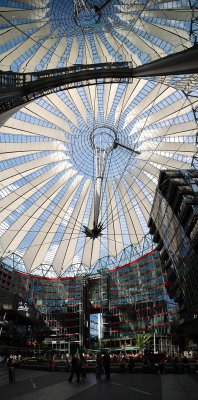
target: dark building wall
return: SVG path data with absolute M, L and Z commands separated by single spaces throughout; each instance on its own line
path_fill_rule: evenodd
M 86 303 L 86 290 L 83 277 L 75 278 L 51 279 L 22 273 L 2 265 L 0 269 L 0 287 L 4 289 L 8 292 L 16 295 L 20 295 L 24 302 L 28 302 L 29 310 L 33 307 L 39 312 L 40 319 L 40 323 L 44 322 L 49 331 L 49 336 L 54 340 L 79 343 L 83 346 L 85 345 L 84 341 L 88 334 L 89 326 L 87 312 L 85 305 Z
M 2 289 L 0 284 L 0 328 L 1 326 L 0 335 L 0 345 L 12 345 L 24 347 L 28 345 L 33 342 L 41 342 L 47 334 L 46 328 L 37 309 L 32 305 L 28 304 L 27 300 L 15 293 Z
M 160 173 L 159 181 L 149 221 L 150 232 L 153 236 L 154 243 L 158 243 L 158 248 L 161 252 L 162 269 L 167 273 L 169 284 L 168 288 L 170 296 L 179 304 L 180 316 L 180 324 L 183 328 L 186 334 L 192 334 L 198 332 L 198 324 L 197 320 L 198 312 L 198 238 L 198 172 L 194 170 L 182 171 L 167 170 Z

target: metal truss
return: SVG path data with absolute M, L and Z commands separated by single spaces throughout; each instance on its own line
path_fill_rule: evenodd
M 198 1 L 190 1 L 190 7 L 192 11 L 192 16 L 190 30 L 190 36 L 193 43 L 196 44 L 198 43 L 198 18 L 194 15 L 194 11 L 198 9 Z
M 196 140 L 196 145 L 198 149 L 198 105 L 194 106 L 196 105 L 192 104 L 192 109 L 194 116 L 195 121 L 197 125 Z M 197 170 L 198 170 L 198 152 L 194 154 L 192 158 L 191 166 Z M 196 92 L 191 92 L 186 95 L 189 101 L 191 101 L 191 99 L 197 98 L 198 100 L 198 91 Z
M 1 257 L 1 263 L 5 265 L 7 269 L 12 270 L 16 270 L 22 272 L 26 272 L 26 270 L 23 263 L 23 257 L 19 255 L 18 254 L 13 252 L 9 252 L 5 257 Z
M 91 269 L 85 266 L 81 263 L 75 264 L 71 264 L 69 268 L 62 274 L 57 274 L 52 265 L 46 264 L 40 264 L 35 270 L 27 271 L 23 261 L 23 257 L 14 252 L 10 253 L 6 256 L 1 258 L 1 262 L 5 265 L 5 267 L 11 270 L 16 270 L 27 274 L 32 275 L 51 278 L 76 277 L 83 277 L 101 273 L 120 266 L 124 265 L 133 261 L 144 255 L 152 250 L 157 246 L 153 243 L 151 235 L 147 233 L 138 246 L 131 245 L 124 249 L 122 251 L 118 257 L 116 258 L 109 256 L 101 258 L 97 261 Z
M 81 86 L 96 85 L 107 83 L 129 83 L 133 81 L 133 78 L 143 78 L 165 76 L 189 74 L 194 74 L 198 73 L 198 46 L 196 44 L 191 48 L 174 54 L 144 65 L 134 68 L 132 62 L 123 62 L 107 63 L 88 65 L 76 65 L 72 67 L 35 72 L 23 74 L 8 72 L 0 72 L 0 86 L 1 90 L 0 97 L 0 114 L 9 110 L 23 105 L 36 99 L 58 91 L 81 87 Z
M 191 164 L 193 168 L 196 168 L 194 169 L 198 170 L 198 155 L 194 155 L 192 158 L 192 164 Z
M 189 74 L 185 74 L 183 75 L 175 75 L 163 76 L 147 77 L 148 80 L 152 81 L 157 82 L 160 84 L 167 85 L 165 86 L 173 87 L 174 89 L 183 91 L 185 94 L 192 93 L 196 90 L 198 93 L 198 74 L 194 74 L 188 75 Z

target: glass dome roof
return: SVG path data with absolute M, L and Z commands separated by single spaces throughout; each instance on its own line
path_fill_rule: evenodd
M 197 150 L 196 141 L 197 125 L 195 111 L 198 97 L 190 97 L 176 85 L 177 79 L 173 77 L 174 84 L 168 83 L 166 78 L 154 79 L 134 79 L 131 83 L 119 81 L 112 83 L 76 87 L 50 94 L 11 111 L 7 119 L 0 116 L 1 125 L 0 232 L 0 249 L 3 258 L 12 253 L 20 255 L 28 272 L 34 273 L 42 265 L 50 265 L 58 276 L 71 273 L 71 265 L 80 265 L 89 270 L 100 258 L 108 256 L 117 257 L 123 249 L 131 245 L 138 246 L 148 231 L 147 225 L 160 169 L 188 169 Z M 197 15 L 197 10 L 193 9 L 189 1 L 132 1 L 78 0 L 30 1 L 26 0 L 0 1 L 1 11 L 1 70 L 19 72 L 37 71 L 80 64 L 94 64 L 106 62 L 112 63 L 122 61 L 130 61 L 135 67 L 188 48 L 193 46 L 192 21 Z
M 148 62 L 185 49 L 192 46 L 192 22 L 197 16 L 197 11 L 192 6 L 190 1 L 137 0 L 60 0 L 20 0 L 16 1 L 0 0 L 1 12 L 0 20 L 1 28 L 1 69 L 24 72 L 69 66 L 79 63 L 88 64 L 107 62 L 131 61 L 134 67 Z

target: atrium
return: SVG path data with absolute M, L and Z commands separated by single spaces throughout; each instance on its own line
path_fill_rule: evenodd
M 198 346 L 198 164 L 197 147 L 198 97 L 198 0 L 0 0 L 0 261 L 0 384 L 3 400 L 53 399 L 59 392 L 59 400 L 70 398 L 100 398 L 128 399 L 132 395 L 134 400 L 144 399 L 148 396 L 153 400 L 193 400 L 197 398 Z M 86 356 L 88 373 L 86 380 L 80 383 L 69 382 L 65 369 L 70 356 L 76 353 Z M 94 351 L 104 354 L 106 349 L 110 353 L 112 378 L 96 383 Z M 134 362 L 136 375 L 127 373 L 118 376 L 122 357 Z M 145 371 L 146 356 L 149 366 Z
M 171 255 L 175 227 L 170 224 L 180 208 L 192 211 L 191 229 L 186 228 L 180 237 L 185 238 L 192 233 L 197 240 L 197 177 L 198 67 L 198 2 L 190 0 L 171 1 L 159 0 L 0 0 L 0 149 L 0 255 L 1 259 L 0 280 L 1 296 L 17 313 L 16 302 L 22 304 L 28 300 L 35 320 L 37 311 L 43 315 L 47 327 L 53 320 L 53 334 L 61 339 L 69 335 L 83 347 L 87 347 L 88 334 L 86 328 L 90 326 L 90 314 L 100 312 L 109 327 L 105 337 L 104 325 L 101 335 L 108 342 L 110 335 L 116 347 L 127 343 L 133 346 L 132 333 L 153 332 L 153 350 L 172 349 L 172 325 L 177 326 L 176 307 L 185 308 L 179 323 L 186 326 L 182 335 L 197 335 L 198 302 L 197 295 L 197 244 L 188 241 L 193 260 L 183 260 L 183 267 L 177 270 L 182 257 L 186 257 L 181 247 L 174 247 L 176 253 Z M 161 181 L 167 190 L 174 184 L 174 193 L 179 199 L 169 222 L 173 233 L 167 247 L 163 228 L 167 222 L 164 203 L 157 202 L 159 196 L 165 195 L 168 210 L 172 200 L 163 188 L 159 195 Z M 33 323 L 30 343 L 34 341 L 39 329 Z M 186 189 L 190 197 L 191 208 L 186 207 Z M 65 327 L 65 320 L 70 317 L 71 326 Z M 179 216 L 179 230 L 183 223 Z M 74 320 L 79 320 L 77 329 Z M 178 193 L 181 188 L 181 202 Z M 67 313 L 79 314 L 74 317 Z M 7 298 L 4 290 L 10 293 Z

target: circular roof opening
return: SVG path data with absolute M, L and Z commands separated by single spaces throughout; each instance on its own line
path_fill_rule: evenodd
M 92 131 L 90 137 L 91 146 L 92 146 L 94 150 L 110 152 L 114 147 L 115 145 L 115 140 L 117 139 L 117 135 L 115 131 L 111 128 L 106 126 L 99 126 Z
M 77 8 L 77 6 L 74 13 L 74 20 L 77 26 L 84 30 L 91 29 L 95 28 L 98 23 L 100 19 L 100 14 L 96 7 L 88 5 L 86 7 L 82 5 Z

